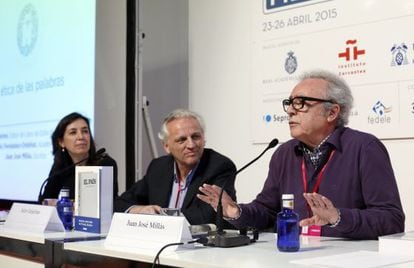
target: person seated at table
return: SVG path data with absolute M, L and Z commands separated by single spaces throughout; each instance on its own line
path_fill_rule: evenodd
M 170 208 L 180 210 L 190 224 L 194 225 L 210 223 L 215 223 L 216 213 L 210 206 L 197 198 L 198 188 L 205 183 L 223 186 L 232 198 L 236 198 L 234 185 L 235 175 L 235 165 L 230 159 L 211 149 L 205 148 L 205 129 L 203 119 L 195 112 L 183 109 L 173 110 L 164 120 L 159 136 L 167 154 L 151 161 L 144 177 L 136 182 L 118 198 L 115 204 L 115 210 L 119 212 L 157 214 L 163 213 L 163 208 Z
M 113 196 L 114 200 L 118 196 L 117 168 L 117 164 L 115 160 L 105 153 L 101 155 L 96 155 L 96 149 L 94 140 L 91 134 L 90 128 L 89 119 L 78 113 L 74 112 L 63 117 L 56 127 L 51 137 L 53 149 L 54 161 L 49 174 L 49 178 L 39 201 L 40 202 L 47 198 L 49 205 L 53 205 L 56 201 L 62 188 L 67 188 L 70 192 L 70 199 L 74 199 L 75 191 L 75 162 L 77 165 L 98 166 L 113 166 Z
M 275 225 L 275 216 L 281 209 L 281 194 L 294 194 L 295 211 L 299 214 L 303 234 L 307 234 L 358 239 L 377 239 L 379 236 L 403 232 L 405 218 L 390 158 L 384 145 L 375 136 L 346 127 L 353 102 L 351 91 L 345 81 L 336 75 L 325 71 L 313 71 L 303 75 L 302 79 L 293 89 L 288 99 L 283 100 L 282 104 L 289 117 L 289 126 L 292 139 L 279 146 L 271 158 L 268 175 L 262 190 L 252 202 L 247 204 L 238 204 L 225 193 L 222 200 L 224 216 L 228 218 L 230 223 L 238 227 L 247 226 L 263 229 Z M 216 209 L 220 190 L 219 186 L 206 184 L 199 188 L 202 193 L 197 196 Z

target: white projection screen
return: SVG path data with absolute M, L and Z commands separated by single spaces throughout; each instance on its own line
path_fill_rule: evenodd
M 124 157 L 125 87 L 125 23 L 117 24 L 100 18 L 100 13 L 114 12 L 115 16 L 108 16 L 108 19 L 122 18 L 121 22 L 125 21 L 125 1 L 118 1 L 115 7 L 108 1 L 82 0 L 63 1 L 49 0 L 2 0 L 0 4 L 0 31 L 1 35 L 0 68 L 0 200 L 15 200 L 31 202 L 37 201 L 40 186 L 47 177 L 53 160 L 51 141 L 51 135 L 59 120 L 64 116 L 72 112 L 79 112 L 91 119 L 91 126 L 98 148 L 105 147 L 108 153 L 116 159 L 122 174 L 123 166 L 119 163 L 124 161 L 118 157 Z M 114 32 L 119 43 L 115 45 L 104 45 L 97 43 L 115 39 L 101 34 L 108 35 Z M 117 129 L 117 137 L 113 139 L 113 127 Z M 110 79 L 109 83 L 98 79 Z M 115 27 L 117 31 L 110 31 Z M 112 53 L 111 49 L 118 50 Z

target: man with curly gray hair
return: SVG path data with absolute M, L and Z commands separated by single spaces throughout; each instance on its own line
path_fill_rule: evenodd
M 405 216 L 402 207 L 396 182 L 388 153 L 381 141 L 373 135 L 355 130 L 347 127 L 353 100 L 350 88 L 341 77 L 326 71 L 313 71 L 304 74 L 287 99 L 282 101 L 283 108 L 289 117 L 289 126 L 292 139 L 279 146 L 272 157 L 267 178 L 262 190 L 252 202 L 247 204 L 238 204 L 224 193 L 222 201 L 224 216 L 230 219 L 231 223 L 238 227 L 248 226 L 263 229 L 274 226 L 276 214 L 281 210 L 281 194 L 294 194 L 295 209 L 301 220 L 302 234 L 352 238 L 357 239 L 376 239 L 380 236 L 404 231 Z M 207 185 L 200 189 L 202 193 L 198 198 L 216 208 L 220 190 L 218 186 Z

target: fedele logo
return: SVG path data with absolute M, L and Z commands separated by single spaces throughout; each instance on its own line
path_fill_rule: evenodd
M 386 107 L 381 101 L 377 101 L 372 108 L 373 111 L 377 114 L 381 116 L 392 111 L 392 108 L 390 107 Z
M 387 115 L 388 114 L 392 111 L 392 107 L 386 107 L 382 101 L 378 100 L 372 107 L 371 110 L 374 114 L 374 116 L 368 116 L 368 124 L 374 125 L 377 124 L 390 124 L 391 122 L 391 116 Z

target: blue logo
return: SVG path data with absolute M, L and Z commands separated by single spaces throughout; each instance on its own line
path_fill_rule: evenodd
M 268 114 L 264 116 L 264 118 L 265 122 L 269 123 L 270 121 L 271 123 L 272 117 L 270 114 Z
M 294 4 L 299 4 L 297 3 L 306 2 L 310 0 L 265 0 L 265 5 L 266 9 L 274 9 L 287 6 Z
M 372 111 L 376 114 L 373 116 L 368 116 L 367 120 L 368 124 L 375 125 L 379 125 L 392 124 L 392 117 L 386 114 L 389 113 L 393 110 L 392 109 L 391 107 L 386 107 L 381 101 L 377 101 L 372 108 Z
M 386 107 L 381 101 L 377 101 L 372 108 L 372 109 L 376 115 L 382 116 L 386 113 L 388 113 L 392 111 L 392 108 L 390 107 Z
M 297 8 L 305 6 L 322 2 L 331 1 L 333 0 L 263 0 L 263 9 L 264 13 L 269 13 L 279 11 L 281 11 L 293 8 Z
M 20 14 L 18 22 L 17 31 L 17 44 L 20 52 L 23 56 L 27 56 L 31 53 L 35 46 L 38 36 L 38 19 L 36 11 L 32 4 L 27 4 L 23 9 Z
M 404 65 L 408 64 L 407 53 L 408 48 L 406 44 L 405 46 L 405 43 L 402 43 L 399 45 L 394 44 L 392 48 L 391 49 L 392 57 L 391 66 L 396 66 Z
M 297 68 L 298 65 L 296 56 L 292 55 L 295 53 L 291 51 L 289 53 L 288 51 L 288 56 L 285 61 L 285 66 L 284 66 L 287 73 L 291 74 L 295 72 Z
M 288 123 L 289 119 L 289 116 L 286 114 L 281 115 L 275 114 L 266 114 L 262 116 L 263 120 L 266 124 L 269 123 L 281 123 L 283 124 Z

